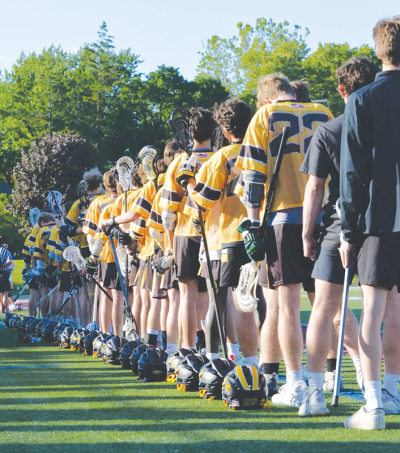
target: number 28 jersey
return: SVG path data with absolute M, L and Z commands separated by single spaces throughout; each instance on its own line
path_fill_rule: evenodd
M 268 104 L 260 108 L 253 117 L 247 130 L 236 164 L 240 170 L 253 170 L 264 174 L 267 178 L 266 188 L 267 193 L 274 169 L 284 126 L 290 126 L 290 134 L 286 144 L 271 212 L 302 206 L 304 201 L 305 187 L 309 176 L 299 172 L 310 142 L 317 127 L 333 118 L 331 112 L 324 105 L 313 103 L 297 103 L 293 101 L 286 101 L 273 104 Z M 243 196 L 243 187 L 240 181 L 234 192 L 240 196 Z

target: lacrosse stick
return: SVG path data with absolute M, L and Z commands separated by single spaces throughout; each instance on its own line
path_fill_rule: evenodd
M 30 283 L 33 279 L 34 277 L 31 278 L 31 279 L 26 282 L 22 285 L 15 289 L 20 290 L 19 293 L 15 296 L 14 300 L 13 298 L 11 298 L 13 302 L 16 302 L 18 299 L 22 294 L 25 289 Z M 20 291 L 21 286 L 22 288 Z
M 88 188 L 89 186 L 86 180 L 81 180 L 77 187 L 77 195 L 81 202 L 80 206 L 79 204 L 79 209 L 82 211 L 88 208 L 89 207 L 90 201 L 88 195 Z
M 193 144 L 193 139 L 191 133 L 191 122 L 192 116 L 190 112 L 186 109 L 182 108 L 176 108 L 172 113 L 169 122 L 170 127 L 173 133 L 174 137 L 181 149 L 183 149 L 188 155 L 190 157 L 192 152 Z
M 33 227 L 38 223 L 38 219 L 40 215 L 41 212 L 36 206 L 29 211 L 29 217 L 32 228 Z
M 238 287 L 234 290 L 237 296 L 237 301 L 239 306 L 243 312 L 252 312 L 257 308 L 258 302 L 258 298 L 255 296 L 259 273 L 258 263 L 252 261 L 242 266 Z M 272 207 L 280 169 L 283 158 L 285 145 L 290 135 L 290 127 L 283 127 L 281 140 L 273 173 L 269 187 L 267 197 L 265 210 L 259 231 L 259 236 L 263 242 L 270 212 Z
M 34 307 L 34 311 L 35 310 L 48 298 L 58 289 L 58 282 L 57 285 L 52 289 L 41 299 L 39 301 Z
M 216 151 L 217 151 L 223 147 L 230 145 L 229 140 L 228 140 L 223 132 L 221 125 L 218 125 L 214 131 L 213 136 L 213 146 L 215 150 Z
M 62 203 L 62 194 L 58 191 L 52 190 L 54 191 L 50 191 L 47 197 L 47 201 L 51 210 L 55 216 L 59 219 L 62 225 L 65 225 L 65 221 L 63 216 Z M 90 298 L 86 284 L 86 283 L 82 275 L 78 272 L 79 277 L 86 296 L 90 305 Z M 81 304 L 77 293 L 76 298 L 81 318 L 81 322 L 84 323 L 84 321 Z M 70 261 L 68 261 L 70 271 L 71 281 L 74 281 L 72 266 Z M 72 243 L 71 239 L 67 236 L 68 244 L 71 245 Z
M 124 300 L 124 310 L 125 318 L 123 330 L 129 333 L 125 335 L 129 340 L 134 334 L 135 338 L 138 336 L 138 327 L 135 319 L 132 314 L 129 302 L 127 290 L 123 281 L 122 274 L 118 260 L 117 254 L 113 238 L 109 237 L 111 248 L 114 258 L 117 270 L 118 278 L 119 278 Z

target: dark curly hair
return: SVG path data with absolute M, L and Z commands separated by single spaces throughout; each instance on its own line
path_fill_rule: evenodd
M 227 100 L 216 108 L 214 115 L 215 120 L 222 126 L 232 135 L 236 138 L 243 138 L 245 134 L 252 117 L 252 112 L 245 102 L 238 98 L 232 97 Z
M 342 85 L 348 95 L 352 94 L 355 91 L 373 82 L 377 73 L 381 70 L 367 57 L 357 57 L 349 60 L 336 70 L 339 85 Z
M 197 142 L 201 143 L 207 140 L 211 139 L 214 130 L 216 126 L 215 122 L 213 118 L 213 113 L 209 110 L 201 107 L 191 108 L 192 119 L 192 123 L 191 130 L 192 136 Z

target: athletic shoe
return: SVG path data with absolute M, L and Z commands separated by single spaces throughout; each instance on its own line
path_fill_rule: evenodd
M 308 385 L 309 376 L 309 372 L 306 366 L 304 365 L 303 364 L 301 369 L 302 373 L 302 377 L 303 381 L 305 381 Z
M 276 373 L 271 373 L 273 374 L 264 374 L 265 377 L 268 390 L 268 396 L 272 397 L 274 395 L 278 393 L 279 391 L 278 377 Z
M 397 390 L 397 395 L 392 396 L 386 389 L 382 389 L 382 396 L 383 408 L 385 412 L 386 415 L 399 414 L 400 414 L 400 394 Z
M 386 428 L 385 419 L 385 411 L 379 408 L 369 412 L 366 411 L 366 406 L 362 406 L 360 410 L 351 416 L 345 419 L 344 423 L 344 427 L 347 428 L 366 430 L 383 430 Z
M 322 389 L 317 388 L 310 394 L 307 392 L 298 413 L 299 416 L 325 416 L 329 415 L 329 411 L 326 406 L 326 402 L 324 394 Z
M 326 392 L 333 393 L 335 384 L 336 369 L 332 372 L 326 372 L 323 386 L 323 390 Z M 344 389 L 343 380 L 344 379 L 340 378 L 340 391 L 341 393 Z
M 289 388 L 288 384 L 283 385 L 279 390 L 277 394 L 273 395 L 271 400 L 273 404 L 281 406 L 285 406 L 300 407 L 303 401 L 305 393 L 306 385 L 304 381 L 299 381 L 293 389 Z

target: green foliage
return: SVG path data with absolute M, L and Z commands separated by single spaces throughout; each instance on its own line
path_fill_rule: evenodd
M 256 101 L 256 91 L 258 79 L 264 75 L 275 72 L 282 72 L 291 80 L 306 78 L 311 84 L 310 90 L 313 99 L 329 99 L 329 106 L 335 116 L 343 111 L 344 105 L 336 90 L 337 83 L 335 75 L 336 69 L 350 58 L 363 55 L 377 61 L 372 48 L 365 45 L 358 48 L 352 48 L 347 44 L 320 44 L 317 50 L 311 54 L 306 42 L 309 31 L 306 27 L 304 33 L 298 25 L 289 28 L 289 22 L 277 23 L 270 19 L 258 18 L 254 28 L 249 25 L 238 23 L 238 34 L 229 39 L 222 38 L 215 36 L 208 40 L 205 48 L 201 55 L 198 72 L 201 77 L 212 77 L 220 80 L 223 85 L 231 92 L 238 95 L 255 107 Z
M 5 194 L 0 194 L 0 236 L 6 237 L 11 253 L 19 252 L 21 250 L 24 240 L 24 238 L 18 230 L 18 226 L 20 226 L 21 222 L 19 218 L 14 216 L 13 210 L 6 209 L 9 204 L 11 197 L 9 197 Z
M 29 212 L 34 206 L 42 210 L 46 202 L 46 196 L 50 190 L 59 190 L 64 196 L 64 201 L 76 200 L 76 188 L 82 177 L 84 171 L 92 167 L 94 162 L 94 147 L 86 142 L 82 137 L 69 134 L 54 134 L 44 136 L 42 140 L 34 141 L 30 150 L 22 152 L 21 162 L 14 167 L 13 176 L 16 185 L 12 195 L 12 206 L 14 214 L 23 219 L 25 227 L 28 223 Z

